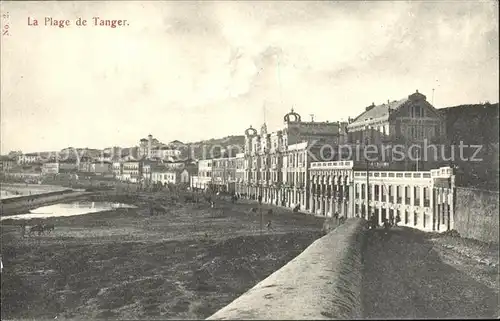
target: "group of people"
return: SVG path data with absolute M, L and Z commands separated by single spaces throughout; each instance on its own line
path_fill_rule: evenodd
M 389 229 L 390 227 L 397 226 L 397 224 L 402 221 L 401 220 L 399 213 L 395 218 L 393 215 L 390 215 L 389 220 L 385 217 L 382 218 L 382 224 L 385 229 Z M 376 215 L 372 213 L 368 221 L 368 228 L 371 229 L 376 229 L 378 226 L 378 218 Z

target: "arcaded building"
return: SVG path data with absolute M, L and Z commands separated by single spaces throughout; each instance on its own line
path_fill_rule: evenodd
M 243 182 L 238 182 L 237 190 L 241 193 L 255 199 L 261 196 L 264 202 L 273 204 L 293 207 L 298 206 L 303 209 L 307 208 L 309 204 L 307 193 L 307 170 L 310 163 L 320 157 L 319 150 L 322 145 L 327 144 L 334 146 L 345 141 L 347 123 L 329 122 L 302 121 L 301 116 L 292 109 L 283 119 L 285 128 L 268 134 L 266 123 L 262 126 L 260 132 L 250 126 L 245 132 L 245 147 L 244 156 L 245 172 Z

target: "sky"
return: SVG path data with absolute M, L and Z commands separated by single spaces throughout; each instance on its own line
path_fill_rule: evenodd
M 265 119 L 270 132 L 283 127 L 283 116 L 293 107 L 306 121 L 312 113 L 317 121 L 344 121 L 363 112 L 366 106 L 403 98 L 418 90 L 438 108 L 470 103 L 497 102 L 499 94 L 498 1 L 451 1 L 373 1 L 365 2 L 261 1 L 145 2 L 122 1 L 2 2 L 2 25 L 9 25 L 9 36 L 1 36 L 1 155 L 16 149 L 24 152 L 53 151 L 68 147 L 104 148 L 111 146 L 127 147 L 137 145 L 140 139 L 150 134 L 165 142 L 176 140 L 190 142 L 233 135 L 242 135 L 249 125 L 259 129 Z M 127 19 L 128 25 L 115 28 L 93 25 L 93 17 L 104 19 Z M 63 28 L 43 24 L 46 17 L 55 20 L 70 20 L 71 25 Z M 77 18 L 88 19 L 86 27 L 74 25 Z M 31 24 L 37 18 L 39 26 L 28 25 L 28 17 Z

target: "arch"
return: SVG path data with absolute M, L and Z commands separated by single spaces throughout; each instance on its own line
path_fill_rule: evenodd
M 284 117 L 284 122 L 300 122 L 301 120 L 301 116 L 299 114 L 295 112 L 293 108 L 292 107 L 291 112 L 287 113 Z M 290 117 L 293 117 L 293 120 L 290 119 Z

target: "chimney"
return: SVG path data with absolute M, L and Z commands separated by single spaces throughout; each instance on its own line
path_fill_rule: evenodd
M 367 111 L 368 111 L 375 107 L 375 105 L 373 101 L 372 104 L 364 109 L 366 110 Z

